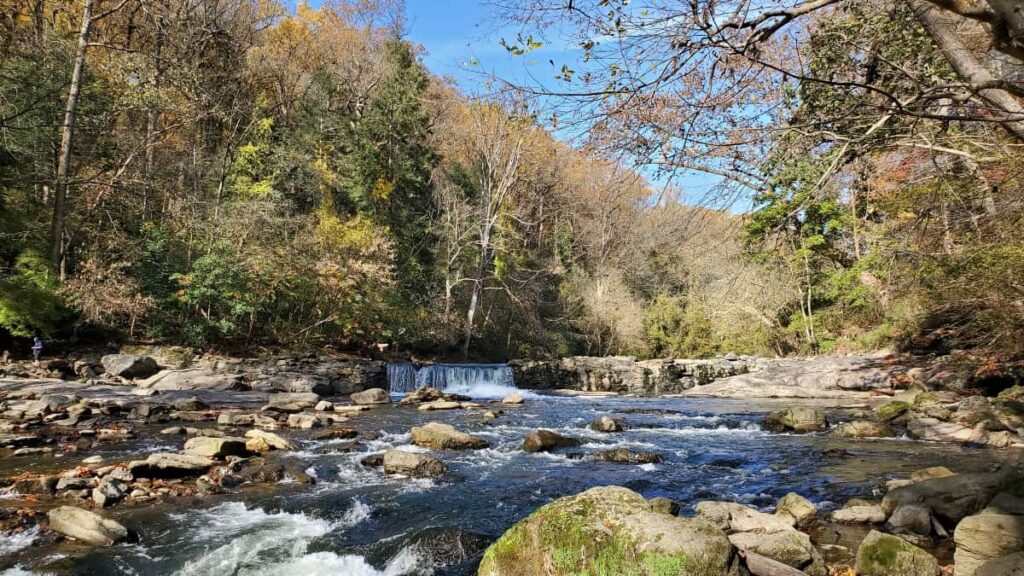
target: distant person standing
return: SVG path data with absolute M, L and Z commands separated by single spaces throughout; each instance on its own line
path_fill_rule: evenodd
M 34 343 L 31 349 L 33 354 L 34 362 L 35 366 L 39 366 L 40 362 L 40 358 L 43 350 L 43 341 L 38 337 L 34 337 Z

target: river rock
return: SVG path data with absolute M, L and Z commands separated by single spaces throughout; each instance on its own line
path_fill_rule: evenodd
M 430 422 L 422 426 L 411 428 L 411 440 L 413 444 L 435 450 L 446 450 L 479 449 L 489 447 L 489 443 L 483 439 L 458 430 L 453 426 L 436 422 Z
M 905 504 L 897 507 L 888 518 L 888 523 L 890 527 L 899 530 L 904 530 L 926 536 L 931 534 L 933 525 L 933 521 L 930 509 L 925 506 L 918 504 Z
M 615 449 L 596 452 L 592 457 L 595 461 L 600 461 L 627 464 L 652 464 L 664 462 L 664 458 L 660 455 L 648 452 L 635 452 L 623 447 Z
M 61 506 L 49 511 L 47 515 L 50 529 L 66 536 L 85 543 L 97 546 L 108 546 L 125 539 L 128 535 L 127 529 L 117 522 L 90 511 L 71 506 Z
M 287 422 L 288 427 L 306 430 L 311 429 L 320 425 L 320 422 L 315 414 L 301 413 L 294 414 L 289 414 Z
M 859 504 L 848 504 L 843 508 L 833 511 L 831 517 L 834 522 L 844 524 L 879 524 L 886 521 L 887 515 L 881 505 L 871 503 Z
M 705 520 L 723 530 L 728 534 L 743 532 L 770 533 L 793 530 L 791 521 L 787 518 L 764 513 L 739 503 L 712 501 L 700 501 L 695 508 L 696 516 Z
M 252 426 L 255 422 L 255 415 L 241 412 L 224 412 L 218 415 L 217 422 L 218 425 L 233 426 Z
M 832 433 L 835 437 L 852 438 L 892 437 L 896 434 L 888 424 L 866 420 L 854 420 L 856 421 L 845 422 L 836 426 Z
M 124 498 L 127 492 L 127 485 L 118 480 L 105 480 L 92 490 L 92 498 L 96 505 L 101 508 L 109 506 Z
M 188 439 L 184 446 L 184 452 L 188 455 L 219 459 L 223 459 L 229 456 L 244 456 L 248 454 L 246 447 L 246 439 L 234 437 L 219 437 L 199 436 Z
M 764 422 L 764 429 L 775 432 L 782 432 L 789 431 L 799 433 L 804 433 L 818 431 L 826 429 L 828 425 L 826 415 L 818 410 L 806 407 L 795 407 L 785 410 L 766 414 Z
M 423 455 L 394 449 L 384 452 L 383 465 L 385 474 L 402 474 L 414 477 L 433 477 L 445 474 L 446 468 L 443 463 L 436 459 Z
M 621 432 L 625 430 L 619 419 L 613 419 L 607 416 L 603 416 L 589 424 L 589 428 L 595 431 L 610 433 Z
M 530 432 L 524 441 L 522 449 L 526 452 L 530 453 L 539 452 L 547 452 L 558 448 L 578 446 L 582 443 L 579 439 L 562 436 L 552 431 L 541 429 L 537 429 Z
M 699 519 L 677 517 L 651 511 L 648 502 L 641 496 L 623 487 L 597 487 L 573 496 L 558 499 L 540 508 L 505 532 L 485 553 L 478 570 L 478 576 L 546 575 L 563 576 L 582 574 L 681 574 L 735 576 L 743 572 L 732 546 L 722 531 Z
M 524 403 L 524 399 L 522 395 L 518 393 L 514 393 L 506 396 L 502 399 L 502 403 L 508 405 L 520 405 Z
M 353 403 L 359 405 L 370 405 L 387 404 L 391 402 L 390 396 L 387 390 L 379 388 L 372 388 L 364 391 L 351 394 L 350 398 Z
M 214 460 L 206 457 L 185 454 L 167 453 L 150 454 L 145 460 L 138 460 L 129 462 L 128 469 L 135 478 L 172 478 L 204 474 L 214 464 Z
M 207 410 L 211 407 L 207 403 L 195 396 L 186 397 L 177 399 L 172 402 L 172 408 L 177 411 L 202 411 Z
M 978 568 L 984 563 L 1013 553 L 1024 552 L 1024 515 L 1002 514 L 995 510 L 987 509 L 979 513 L 965 518 L 955 527 L 954 540 L 956 544 L 954 576 L 973 576 Z
M 895 420 L 909 411 L 914 407 L 911 403 L 904 401 L 897 400 L 891 401 L 876 407 L 874 411 L 877 417 L 881 420 L 887 422 Z
M 945 466 L 936 466 L 917 470 L 911 473 L 910 479 L 912 483 L 920 482 L 936 478 L 942 478 L 955 475 L 954 473 Z
M 292 451 L 296 450 L 296 446 L 279 435 L 259 429 L 252 429 L 245 432 L 245 437 L 250 439 L 246 441 L 246 449 L 251 452 L 263 452 L 271 450 Z
M 1024 552 L 1020 552 L 989 561 L 983 564 L 974 572 L 974 576 L 1024 576 Z
M 674 516 L 679 514 L 680 506 L 675 500 L 664 497 L 655 497 L 648 500 L 651 510 L 653 511 Z
M 826 576 L 824 561 L 806 534 L 791 528 L 784 531 L 769 533 L 746 532 L 729 535 L 730 542 L 740 550 L 750 551 L 802 571 L 809 576 Z
M 959 474 L 925 480 L 891 490 L 883 497 L 881 505 L 886 517 L 900 505 L 909 504 L 921 504 L 930 509 L 936 518 L 948 526 L 954 526 L 964 518 L 985 508 L 992 499 L 1008 485 L 1013 485 L 1019 480 L 1016 472 L 1009 470 L 995 472 L 986 472 Z
M 263 392 L 280 393 L 310 393 L 318 395 L 331 395 L 335 393 L 335 388 L 327 377 L 323 375 L 294 372 L 259 373 L 249 384 L 252 390 Z
M 910 421 L 907 425 L 907 432 L 910 437 L 920 440 L 946 442 L 968 443 L 975 444 L 986 444 L 988 440 L 988 433 L 983 429 L 974 429 L 950 422 L 943 422 L 934 418 L 919 418 Z
M 334 410 L 334 403 L 326 400 L 322 400 L 315 405 L 314 410 L 319 412 L 332 411 Z
M 101 357 L 101 363 L 107 374 L 127 379 L 145 379 L 155 374 L 159 371 L 159 367 L 154 359 L 147 356 L 143 356 L 124 354 L 112 354 Z
M 939 572 L 938 562 L 930 554 L 898 537 L 872 530 L 862 542 L 857 550 L 856 561 L 857 573 L 862 576 L 936 576 Z
M 792 526 L 803 528 L 808 526 L 816 519 L 817 509 L 815 505 L 807 499 L 800 495 L 795 493 L 788 493 L 778 501 L 774 514 L 776 516 L 790 521 Z
M 137 381 L 137 385 L 143 389 L 159 391 L 243 391 L 250 390 L 249 385 L 245 383 L 242 375 L 218 372 L 209 368 L 190 368 L 180 369 L 162 370 L 143 380 Z

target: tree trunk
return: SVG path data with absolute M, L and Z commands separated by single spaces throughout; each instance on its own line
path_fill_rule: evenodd
M 924 0 L 913 0 L 913 8 L 916 17 L 945 56 L 954 70 L 964 79 L 973 85 L 984 86 L 996 86 L 1001 80 L 977 58 L 960 39 L 949 18 L 942 10 Z M 1006 119 L 999 123 L 1016 139 L 1024 141 L 1024 106 L 1011 93 L 1001 88 L 990 87 L 977 90 L 977 95 L 1003 115 Z
M 75 121 L 92 23 L 93 0 L 84 0 L 82 20 L 74 62 L 70 86 L 63 117 L 61 141 L 56 176 L 54 199 L 54 210 L 51 231 L 51 260 L 56 271 L 63 279 L 65 254 L 63 241 L 66 213 L 66 204 Z

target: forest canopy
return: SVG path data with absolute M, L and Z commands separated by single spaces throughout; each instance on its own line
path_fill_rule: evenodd
M 699 357 L 727 353 L 790 354 L 912 345 L 985 348 L 1018 357 L 1024 318 L 1024 188 L 1021 29 L 1000 16 L 998 1 L 984 15 L 917 1 L 848 0 L 779 6 L 735 2 L 665 7 L 656 2 L 534 0 L 494 4 L 495 14 L 543 37 L 557 30 L 579 44 L 582 63 L 554 64 L 555 85 L 509 87 L 486 98 L 469 98 L 421 64 L 422 48 L 404 38 L 403 4 L 396 0 L 343 0 L 290 9 L 272 0 L 0 0 L 0 342 L 38 335 L 67 342 L 148 341 L 226 348 L 258 346 L 337 349 L 496 359 L 581 354 Z M 690 170 L 714 174 L 719 182 L 703 203 L 675 185 L 651 184 Z M 503 43 L 515 55 L 540 44 L 530 36 Z M 555 138 L 551 129 L 579 129 L 580 139 Z

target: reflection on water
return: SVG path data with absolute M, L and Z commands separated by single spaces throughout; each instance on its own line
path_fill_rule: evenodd
M 853 497 L 869 497 L 883 481 L 929 465 L 946 465 L 956 471 L 977 470 L 1010 453 L 896 439 L 867 441 L 833 439 L 825 435 L 783 435 L 763 433 L 760 424 L 768 404 L 703 398 L 628 399 L 539 396 L 518 407 L 492 406 L 505 412 L 492 422 L 483 421 L 478 410 L 425 414 L 409 407 L 382 407 L 353 418 L 352 424 L 367 435 L 351 452 L 334 452 L 342 440 L 312 441 L 308 435 L 295 435 L 301 451 L 291 455 L 320 480 L 316 486 L 283 485 L 274 490 L 252 490 L 185 503 L 178 502 L 141 509 L 113 509 L 109 513 L 140 533 L 140 542 L 95 551 L 63 544 L 53 548 L 12 548 L 5 539 L 0 569 L 50 566 L 66 574 L 180 574 L 184 575 L 327 574 L 400 576 L 406 574 L 473 574 L 473 562 L 438 569 L 413 537 L 427 528 L 459 529 L 493 538 L 545 502 L 598 485 L 624 485 L 648 497 L 666 496 L 681 502 L 684 515 L 701 499 L 731 500 L 767 509 L 790 490 L 801 493 L 827 510 Z M 490 449 L 436 453 L 450 471 L 445 478 L 417 480 L 389 478 L 358 463 L 364 455 L 394 447 L 412 450 L 408 429 L 428 420 L 446 421 L 489 440 Z M 539 426 L 584 439 L 584 445 L 554 454 L 526 454 L 519 449 L 526 432 Z M 590 461 L 582 455 L 617 447 L 658 452 L 666 462 L 638 467 Z M 602 414 L 623 418 L 629 430 L 615 435 L 589 431 L 585 425 Z M 66 554 L 70 560 L 51 564 L 55 554 Z

